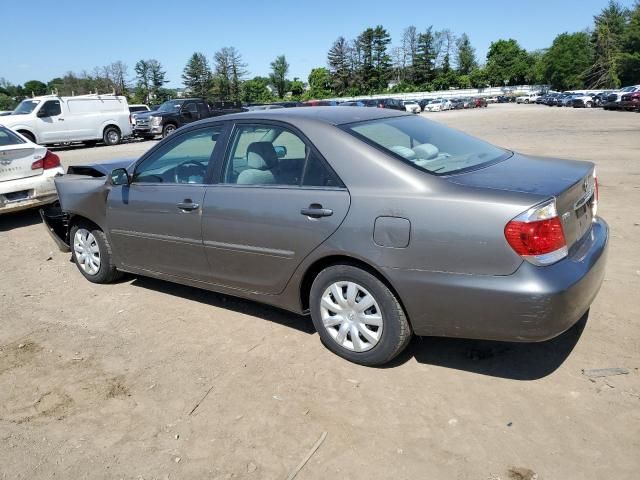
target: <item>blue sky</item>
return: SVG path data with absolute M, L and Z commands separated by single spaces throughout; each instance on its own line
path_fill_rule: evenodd
M 31 0 L 28 11 L 21 2 L 4 1 L 0 12 L 3 20 L 0 30 L 0 76 L 15 84 L 34 79 L 46 81 L 70 70 L 78 72 L 120 60 L 128 64 L 131 77 L 134 63 L 141 58 L 156 58 L 164 65 L 171 88 L 181 86 L 181 72 L 193 51 L 201 51 L 211 58 L 216 50 L 224 46 L 235 46 L 243 56 L 251 75 L 267 75 L 271 61 L 279 54 L 285 54 L 290 65 L 290 76 L 306 79 L 311 68 L 326 65 L 326 52 L 339 35 L 352 39 L 366 27 L 381 24 L 391 32 L 393 44 L 398 44 L 404 28 L 413 23 L 420 31 L 433 24 L 435 30 L 448 28 L 456 34 L 467 33 L 482 61 L 491 41 L 501 38 L 515 38 L 528 50 L 549 46 L 556 34 L 585 29 L 591 25 L 593 16 L 607 4 L 607 0 L 541 0 L 526 2 L 487 0 L 480 1 L 374 0 L 347 1 L 323 0 L 308 2 L 301 0 L 246 0 L 226 1 L 184 0 L 180 1 L 146 0 L 97 2 L 84 0 Z M 634 0 L 621 0 L 622 5 L 632 6 Z

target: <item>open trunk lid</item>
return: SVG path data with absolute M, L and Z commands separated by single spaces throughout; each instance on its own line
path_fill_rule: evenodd
M 22 145 L 12 145 L 0 148 L 0 182 L 35 176 L 42 174 L 43 168 L 33 170 L 31 167 L 34 162 L 45 157 L 46 149 L 40 149 L 28 144 Z
M 540 202 L 555 196 L 557 211 L 562 223 L 563 230 L 568 249 L 590 229 L 594 212 L 594 203 L 596 199 L 594 169 L 594 164 L 589 162 L 543 158 L 514 154 L 511 158 L 478 170 L 446 177 L 448 181 L 465 186 L 528 193 L 540 196 Z

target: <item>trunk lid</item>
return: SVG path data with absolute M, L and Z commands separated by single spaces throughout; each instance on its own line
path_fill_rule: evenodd
M 446 177 L 448 181 L 465 186 L 519 192 L 538 195 L 541 202 L 552 197 L 556 198 L 557 213 L 561 220 L 568 249 L 589 230 L 592 222 L 595 191 L 594 164 L 589 162 L 543 158 L 514 154 L 511 158 L 475 171 Z
M 0 148 L 0 182 L 36 176 L 42 174 L 43 170 L 42 168 L 34 170 L 31 167 L 32 163 L 45 157 L 46 149 L 37 148 L 27 143 L 22 145 L 12 145 Z

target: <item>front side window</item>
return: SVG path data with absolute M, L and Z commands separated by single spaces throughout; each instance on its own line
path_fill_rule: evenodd
M 242 125 L 237 128 L 233 137 L 222 179 L 222 183 L 243 185 L 322 186 L 339 186 L 340 182 L 332 171 L 325 166 L 323 161 L 299 135 L 281 126 L 261 125 Z
M 56 116 L 61 114 L 61 108 L 59 100 L 51 100 L 46 102 L 45 102 L 41 109 L 39 113 L 41 116 L 46 117 Z
M 357 137 L 376 146 L 424 171 L 440 175 L 453 173 L 503 159 L 509 157 L 511 153 L 480 140 L 426 119 L 413 116 L 392 117 L 345 125 L 343 128 Z
M 171 140 L 155 151 L 140 164 L 136 168 L 133 179 L 133 183 L 200 184 L 205 182 L 208 166 L 218 139 L 223 131 L 223 126 L 219 125 L 191 131 L 171 138 Z

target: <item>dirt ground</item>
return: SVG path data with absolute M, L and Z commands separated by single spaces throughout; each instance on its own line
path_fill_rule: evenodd
M 246 301 L 145 278 L 129 278 L 115 285 L 100 286 L 86 282 L 66 255 L 57 251 L 33 211 L 0 217 L 0 479 L 231 479 L 286 479 L 324 433 L 328 435 L 296 479 L 582 479 L 640 479 L 640 114 L 522 105 L 491 105 L 488 109 L 435 113 L 428 116 L 508 148 L 534 154 L 596 161 L 600 183 L 600 212 L 612 228 L 607 277 L 587 319 L 562 336 L 543 344 L 510 344 L 434 338 L 414 339 L 407 352 L 387 368 L 366 368 L 348 363 L 323 348 L 308 319 Z M 138 155 L 153 144 L 145 142 L 110 147 L 60 149 L 64 164 Z M 628 374 L 590 380 L 581 369 L 623 367 Z

